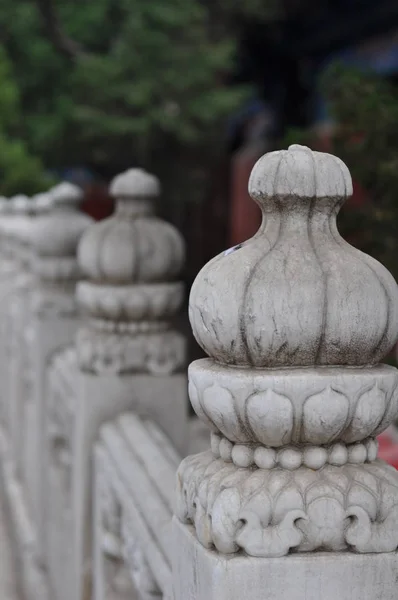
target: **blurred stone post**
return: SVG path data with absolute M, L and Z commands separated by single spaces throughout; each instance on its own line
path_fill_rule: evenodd
M 102 424 L 128 409 L 153 418 L 179 448 L 184 448 L 187 431 L 187 405 L 185 365 L 185 338 L 173 328 L 173 318 L 183 302 L 183 285 L 178 280 L 184 259 L 184 247 L 181 236 L 174 227 L 154 216 L 154 202 L 161 190 L 157 178 L 140 169 L 131 169 L 115 178 L 110 187 L 111 194 L 116 200 L 116 208 L 113 216 L 88 228 L 79 245 L 78 257 L 79 265 L 87 280 L 77 284 L 77 299 L 85 315 L 85 323 L 78 331 L 75 345 L 55 355 L 49 370 L 50 393 L 49 416 L 49 484 L 46 502 L 43 507 L 48 532 L 46 553 L 50 584 L 57 592 L 57 600 L 80 600 L 91 597 L 92 473 L 92 459 L 93 445 Z
M 34 282 L 29 308 L 29 321 L 24 333 L 24 366 L 21 375 L 24 384 L 21 399 L 21 429 L 23 433 L 20 445 L 23 467 L 22 475 L 30 514 L 37 534 L 37 550 L 39 559 L 43 560 L 47 518 L 42 509 L 46 494 L 46 470 L 43 466 L 49 463 L 46 457 L 46 411 L 47 399 L 46 380 L 47 368 L 53 353 L 73 341 L 78 324 L 78 314 L 75 296 L 75 287 L 80 275 L 76 255 L 78 243 L 84 231 L 92 223 L 92 219 L 79 210 L 84 195 L 80 188 L 68 182 L 63 182 L 52 188 L 49 194 L 36 196 L 33 200 L 36 215 L 31 232 L 31 266 Z

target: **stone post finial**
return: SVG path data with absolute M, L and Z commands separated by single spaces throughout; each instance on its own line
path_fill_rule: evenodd
M 395 281 L 387 270 L 373 259 L 349 246 L 339 235 L 336 225 L 336 216 L 345 199 L 352 193 L 351 177 L 345 164 L 336 157 L 299 146 L 292 146 L 286 151 L 272 152 L 263 156 L 254 167 L 249 182 L 249 193 L 260 206 L 264 216 L 262 226 L 254 238 L 214 259 L 198 275 L 191 291 L 190 316 L 195 337 L 206 353 L 219 362 L 238 366 L 269 367 L 331 365 L 364 365 L 378 363 L 391 349 L 398 335 L 398 306 Z
M 111 193 L 116 199 L 115 215 L 89 228 L 79 246 L 79 263 L 83 272 L 90 282 L 81 282 L 78 287 L 77 296 L 80 303 L 91 318 L 91 329 L 83 331 L 78 339 L 78 350 L 82 366 L 88 370 L 104 370 L 107 363 L 109 371 L 122 372 L 146 371 L 155 372 L 171 372 L 181 367 L 184 359 L 184 345 L 182 337 L 169 329 L 169 321 L 179 309 L 183 298 L 183 285 L 176 280 L 184 262 L 184 245 L 181 236 L 173 226 L 153 216 L 152 200 L 160 193 L 160 187 L 157 178 L 141 169 L 130 169 L 114 178 L 110 187 Z M 101 351 L 101 356 L 95 354 Z
M 10 208 L 13 215 L 24 217 L 30 215 L 31 211 L 31 201 L 27 196 L 22 194 L 18 194 L 18 195 L 11 197 L 9 201 L 10 203 Z
M 74 209 L 80 205 L 82 201 L 84 196 L 83 192 L 80 187 L 77 186 L 68 182 L 61 182 L 55 186 L 49 191 L 52 201 L 54 207 L 58 207 Z
M 36 215 L 42 215 L 49 212 L 53 208 L 54 204 L 53 195 L 52 197 L 51 192 L 45 192 L 36 194 L 32 198 L 33 206 L 33 210 Z
M 47 193 L 36 195 L 32 201 L 36 216 L 32 224 L 30 237 L 33 251 L 32 264 L 32 269 L 43 281 L 54 282 L 70 282 L 74 283 L 80 274 L 76 257 L 78 243 L 83 233 L 92 222 L 91 218 L 79 211 L 79 205 L 83 196 L 80 188 L 68 183 L 61 183 Z
M 202 269 L 192 287 L 189 307 L 191 324 L 196 339 L 210 357 L 189 365 L 189 395 L 196 413 L 211 429 L 211 451 L 183 460 L 178 473 L 178 520 L 194 526 L 196 537 L 205 548 L 215 548 L 219 556 L 240 553 L 254 557 L 273 558 L 299 552 L 366 553 L 394 552 L 398 546 L 398 473 L 377 459 L 376 436 L 398 417 L 398 369 L 378 364 L 394 345 L 398 336 L 398 288 L 392 276 L 380 263 L 349 245 L 339 236 L 335 216 L 352 190 L 350 173 L 344 163 L 336 157 L 295 145 L 286 150 L 265 154 L 254 167 L 249 182 L 249 193 L 262 209 L 262 227 L 252 239 L 217 256 Z M 293 595 L 287 597 L 304 599 L 316 597 Z M 286 569 L 295 566 L 286 557 Z

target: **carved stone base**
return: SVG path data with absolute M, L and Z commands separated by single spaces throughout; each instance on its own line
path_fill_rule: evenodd
M 215 548 L 224 554 L 232 554 L 243 551 L 254 557 L 282 557 L 290 552 L 329 551 L 349 551 L 363 553 L 394 552 L 398 546 L 398 472 L 379 459 L 371 463 L 347 464 L 338 467 L 330 464 L 316 470 L 302 466 L 292 470 L 276 467 L 271 469 L 241 468 L 216 458 L 208 451 L 185 459 L 179 467 L 178 474 L 176 515 L 184 523 L 193 523 L 200 544 L 208 548 Z
M 192 526 L 184 525 L 174 518 L 173 526 L 174 540 L 173 566 L 174 578 L 174 600 L 186 600 L 191 597 L 197 600 L 240 600 L 247 598 L 254 600 L 396 600 L 397 596 L 396 576 L 398 571 L 398 553 L 360 555 L 348 552 L 336 553 L 296 554 L 288 557 L 268 559 L 248 557 L 242 553 L 233 557 L 220 554 L 216 551 L 204 548 L 197 540 Z

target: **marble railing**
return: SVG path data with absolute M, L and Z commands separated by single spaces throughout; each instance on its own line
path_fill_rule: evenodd
M 383 267 L 341 241 L 333 219 L 351 188 L 349 171 L 339 159 L 294 145 L 288 151 L 266 155 L 253 170 L 249 190 L 264 212 L 263 226 L 254 238 L 218 256 L 201 270 L 191 290 L 189 314 L 195 338 L 210 357 L 193 363 L 186 373 L 184 337 L 172 326 L 185 292 L 178 279 L 184 260 L 184 243 L 175 228 L 155 217 L 153 204 L 161 189 L 157 178 L 137 168 L 118 175 L 110 185 L 117 207 L 113 216 L 95 225 L 76 210 L 82 193 L 69 184 L 61 184 L 39 199 L 19 197 L 0 203 L 0 362 L 3 384 L 0 394 L 0 485 L 11 526 L 21 600 L 226 600 L 393 600 L 397 597 L 398 563 L 398 475 L 377 457 L 377 437 L 395 439 L 394 423 L 398 415 L 398 376 L 395 368 L 379 364 L 398 336 L 397 286 Z M 190 399 L 198 417 L 187 416 L 188 378 Z

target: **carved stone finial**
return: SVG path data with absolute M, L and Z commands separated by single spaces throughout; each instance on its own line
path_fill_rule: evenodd
M 184 259 L 184 246 L 181 236 L 173 226 L 153 216 L 153 208 L 152 199 L 159 193 L 160 187 L 157 179 L 141 169 L 131 169 L 115 178 L 111 184 L 111 192 L 117 199 L 115 215 L 90 229 L 84 237 L 79 249 L 79 259 L 81 267 L 86 276 L 94 281 L 104 281 L 115 285 L 139 283 L 157 283 L 173 281 L 179 275 Z
M 61 182 L 51 189 L 49 193 L 51 196 L 54 207 L 73 208 L 80 206 L 84 195 L 82 190 L 77 186 L 68 182 Z
M 25 215 L 29 213 L 30 205 L 30 200 L 26 195 L 20 194 L 11 198 L 10 201 L 13 214 L 21 215 Z
M 138 168 L 131 168 L 115 177 L 111 183 L 110 188 L 110 194 L 117 199 L 127 198 L 154 198 L 160 195 L 160 184 L 158 179 L 154 175 L 147 173 L 144 169 Z
M 32 211 L 32 201 L 25 195 L 21 194 L 10 198 L 9 203 L 10 214 L 13 218 L 7 223 L 4 231 L 8 240 L 8 250 L 19 263 L 26 266 L 29 261 L 30 230 Z
M 193 362 L 189 369 L 189 395 L 196 413 L 211 428 L 211 451 L 183 460 L 178 473 L 178 516 L 181 521 L 194 524 L 199 541 L 207 548 L 215 547 L 222 555 L 242 551 L 256 557 L 281 557 L 292 551 L 346 551 L 364 553 L 396 551 L 398 544 L 398 473 L 377 459 L 376 436 L 398 417 L 398 370 L 379 363 L 398 338 L 398 286 L 388 271 L 378 262 L 347 244 L 337 232 L 336 216 L 346 197 L 352 193 L 350 173 L 340 158 L 292 145 L 288 150 L 268 153 L 254 165 L 248 190 L 263 212 L 262 226 L 252 239 L 215 257 L 202 269 L 193 285 L 190 297 L 190 320 L 197 341 L 211 358 Z
M 160 186 L 157 178 L 141 169 L 131 169 L 113 179 L 110 189 L 116 200 L 115 215 L 89 228 L 81 240 L 78 253 L 79 264 L 84 274 L 90 281 L 80 283 L 76 292 L 79 302 L 92 319 L 91 328 L 80 333 L 78 346 L 82 365 L 89 370 L 104 370 L 104 360 L 109 360 L 108 369 L 123 372 L 139 370 L 172 371 L 180 367 L 184 359 L 183 341 L 179 335 L 172 331 L 165 332 L 169 319 L 179 310 L 183 297 L 183 286 L 176 281 L 184 262 L 184 245 L 181 236 L 173 226 L 153 216 L 153 198 L 159 194 Z M 94 337 L 97 351 L 102 347 L 103 356 L 94 359 Z
M 79 211 L 79 205 L 83 197 L 80 189 L 70 183 L 61 183 L 46 194 L 40 194 L 32 200 L 35 208 L 36 216 L 31 226 L 30 238 L 34 255 L 32 262 L 32 270 L 44 281 L 75 281 L 79 276 L 79 272 L 76 255 L 78 243 L 83 233 L 92 222 L 91 218 Z
M 398 300 L 395 281 L 387 270 L 375 260 L 349 246 L 339 235 L 336 225 L 336 216 L 346 197 L 352 193 L 351 177 L 345 164 L 337 157 L 292 145 L 287 151 L 272 152 L 261 157 L 253 169 L 249 184 L 250 195 L 260 206 L 263 213 L 263 223 L 256 236 L 247 242 L 217 257 L 203 268 L 193 285 L 190 301 L 190 316 L 194 335 L 204 350 L 217 361 L 238 366 L 269 367 L 327 365 L 364 365 L 377 363 L 391 350 L 398 335 Z
M 33 207 L 34 212 L 36 215 L 40 215 L 44 214 L 48 212 L 52 209 L 54 205 L 54 201 L 53 197 L 50 192 L 45 192 L 43 193 L 39 193 L 32 197 Z
M 9 212 L 9 206 L 10 204 L 7 198 L 0 196 L 0 212 L 3 216 L 3 214 L 8 214 Z

